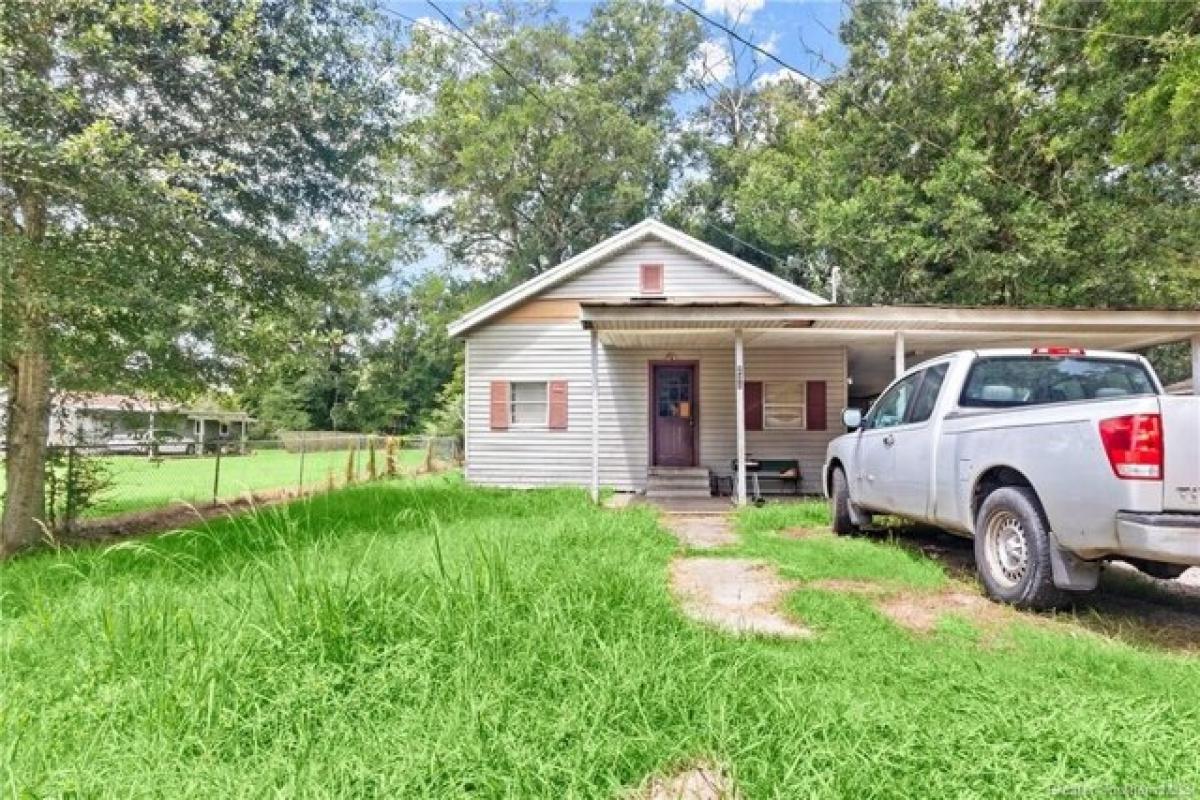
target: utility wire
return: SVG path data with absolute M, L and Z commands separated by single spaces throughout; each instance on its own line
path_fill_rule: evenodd
M 541 95 L 519 79 L 513 71 L 498 57 L 485 48 L 432 0 L 425 0 L 461 37 L 451 37 L 476 49 L 509 78 L 549 111 L 557 116 L 562 121 L 567 122 L 560 109 L 550 103 Z M 783 266 L 787 264 L 786 260 L 755 245 L 737 236 L 730 231 L 706 219 L 706 225 L 731 240 Z M 445 31 L 385 7 L 383 10 L 414 25 L 447 35 Z M 627 207 L 631 208 L 641 203 L 632 203 Z
M 1027 24 L 1033 27 L 1065 32 L 1102 36 L 1124 40 L 1154 42 L 1163 40 L 1168 34 L 1156 36 L 1131 34 L 1100 29 L 1073 27 L 1043 22 L 1031 21 Z
M 518 79 L 514 73 L 498 58 L 481 45 L 470 33 L 465 30 L 448 14 L 444 11 L 432 0 L 425 1 L 472 45 L 492 63 L 504 72 L 508 77 L 548 110 L 557 115 L 558 111 L 549 104 L 540 93 Z
M 485 48 L 450 16 L 431 0 L 427 0 L 428 4 L 457 32 L 457 36 L 437 27 L 381 5 L 380 10 L 407 22 L 413 26 L 444 35 L 459 42 L 468 44 L 478 51 L 490 62 L 499 69 L 516 85 L 546 109 L 559 116 L 558 110 L 552 107 L 541 94 L 519 79 L 507 65 Z
M 710 17 L 683 0 L 674 0 L 674 2 L 705 22 L 719 29 L 784 68 L 806 79 L 823 90 L 827 88 L 825 83 L 755 44 L 728 26 Z M 849 95 L 844 95 L 846 100 L 884 125 L 904 134 L 915 143 L 926 145 L 947 156 L 953 155 L 950 149 L 881 115 L 878 110 L 867 104 L 861 102 Z M 984 163 L 983 169 L 994 178 L 1004 182 L 1038 200 L 1043 200 L 1042 196 L 1030 187 L 999 172 L 989 164 Z

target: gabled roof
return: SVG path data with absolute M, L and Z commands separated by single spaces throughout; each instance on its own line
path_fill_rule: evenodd
M 786 303 L 805 305 L 828 304 L 828 300 L 654 219 L 646 219 L 533 278 L 469 312 L 448 326 L 450 336 L 460 336 L 513 308 L 543 291 L 568 280 L 627 247 L 649 237 L 654 237 L 770 292 Z

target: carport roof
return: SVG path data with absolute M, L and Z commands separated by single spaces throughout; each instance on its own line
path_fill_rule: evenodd
M 768 306 L 732 303 L 698 303 L 594 302 L 581 305 L 580 319 L 584 327 L 605 331 L 633 330 L 756 329 L 803 329 L 815 335 L 820 332 L 853 334 L 860 338 L 906 334 L 930 333 L 930 338 L 942 339 L 963 333 L 963 340 L 981 339 L 1007 341 L 1035 335 L 1057 335 L 1072 339 L 1101 338 L 1126 347 L 1141 347 L 1200 335 L 1200 310 L 1013 308 L 998 307 L 790 305 Z

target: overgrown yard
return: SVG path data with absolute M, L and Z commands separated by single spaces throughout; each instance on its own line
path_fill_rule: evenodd
M 213 501 L 216 456 L 181 457 L 175 456 L 152 460 L 142 456 L 112 456 L 98 458 L 111 480 L 111 484 L 100 496 L 96 504 L 84 512 L 84 516 L 93 518 L 162 507 L 177 502 L 196 504 Z M 247 492 L 320 487 L 329 482 L 331 476 L 339 484 L 343 481 L 350 456 L 348 451 L 309 452 L 304 455 L 302 468 L 301 454 L 278 449 L 260 449 L 245 455 L 225 455 L 220 460 L 220 472 L 216 498 L 221 500 L 235 498 Z M 407 449 L 397 452 L 398 467 L 408 469 L 420 463 L 424 451 Z M 357 451 L 355 455 L 355 469 L 360 476 L 366 469 L 366 452 Z M 383 473 L 385 456 L 382 448 L 376 453 L 377 469 Z M 0 464 L 0 482 L 5 471 Z
M 734 554 L 772 562 L 798 586 L 785 610 L 815 632 L 800 641 L 724 634 L 685 620 L 667 589 L 668 564 L 680 549 L 647 509 L 597 510 L 577 491 L 508 492 L 469 488 L 454 476 L 364 485 L 191 531 L 114 546 L 29 556 L 3 566 L 0 628 L 4 681 L 0 729 L 3 786 L 15 795 L 458 797 L 614 797 L 688 764 L 721 764 L 744 797 L 1034 797 L 1068 793 L 1200 791 L 1200 669 L 1191 657 L 1129 645 L 1036 618 L 985 631 L 962 618 L 946 618 L 925 635 L 897 626 L 861 593 L 837 591 L 832 581 L 877 582 L 893 588 L 935 592 L 950 580 L 936 563 L 891 544 L 818 535 L 790 538 L 779 531 L 825 524 L 819 505 L 768 507 L 742 515 L 740 544 L 705 555 Z

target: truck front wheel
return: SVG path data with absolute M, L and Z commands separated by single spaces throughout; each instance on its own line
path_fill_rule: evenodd
M 835 468 L 832 472 L 830 479 L 830 501 L 833 532 L 838 535 L 850 535 L 858 532 L 859 528 L 853 521 L 848 484 L 844 471 L 840 468 Z
M 986 592 L 993 599 L 1022 608 L 1043 609 L 1061 605 L 1066 596 L 1054 586 L 1051 558 L 1053 544 L 1039 511 L 1037 498 L 1029 487 L 1006 486 L 997 489 L 987 496 L 981 505 L 975 520 L 974 547 L 977 570 Z

